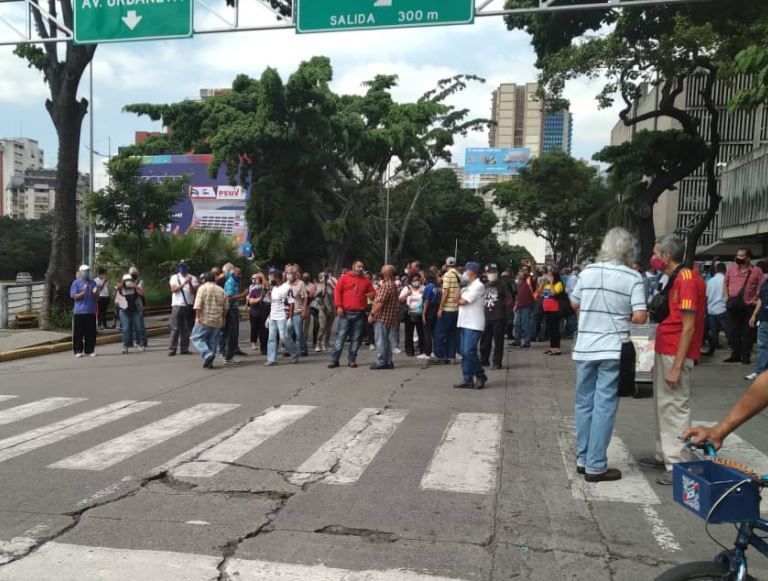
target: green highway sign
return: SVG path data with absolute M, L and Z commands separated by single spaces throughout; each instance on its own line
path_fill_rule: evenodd
M 300 33 L 323 32 L 366 29 L 394 28 L 460 24 L 471 24 L 474 20 L 474 0 L 295 0 L 296 20 L 296 31 Z
M 75 6 L 74 17 L 74 44 L 88 44 L 137 40 L 153 40 L 189 37 L 193 34 L 193 0 L 72 0 Z

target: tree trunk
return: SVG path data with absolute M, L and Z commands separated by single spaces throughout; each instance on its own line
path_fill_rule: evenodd
M 423 173 L 419 185 L 408 209 L 400 229 L 400 234 L 397 246 L 394 253 L 390 257 L 390 262 L 394 262 L 400 258 L 403 250 L 405 238 L 413 213 L 422 193 L 426 188 L 429 182 L 428 173 Z
M 59 82 L 51 85 L 53 99 L 46 102 L 46 107 L 57 131 L 58 141 L 57 172 L 54 219 L 49 266 L 45 276 L 45 285 L 43 305 L 40 315 L 40 327 L 46 329 L 51 328 L 51 316 L 53 309 L 68 309 L 71 305 L 69 294 L 69 287 L 76 273 L 77 263 L 77 200 L 78 164 L 82 121 L 88 109 L 88 103 L 85 99 L 78 101 L 76 97 L 79 83 L 82 73 L 75 75 L 70 71 L 62 74 Z

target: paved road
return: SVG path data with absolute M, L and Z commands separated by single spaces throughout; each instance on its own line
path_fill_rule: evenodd
M 698 519 L 671 502 L 671 489 L 655 484 L 655 473 L 637 467 L 634 459 L 650 452 L 654 439 L 651 400 L 623 400 L 610 456 L 626 475 L 622 482 L 587 485 L 573 473 L 573 366 L 568 357 L 545 358 L 538 349 L 509 351 L 506 371 L 493 372 L 488 388 L 480 392 L 451 389 L 459 374 L 456 366 L 425 368 L 419 361 L 401 356 L 394 371 L 370 371 L 371 352 L 361 351 L 361 368 L 326 369 L 327 357 L 313 354 L 299 364 L 264 369 L 262 356 L 249 356 L 239 367 L 203 370 L 198 356 L 167 357 L 158 338 L 148 352 L 119 355 L 119 345 L 101 347 L 96 358 L 75 359 L 67 353 L 0 365 L 0 568 L 0 581 L 268 580 L 462 580 L 651 579 L 675 562 L 711 558 L 716 551 Z M 701 421 L 715 421 L 745 387 L 740 368 L 708 363 L 696 369 L 695 418 Z M 766 417 L 760 415 L 740 432 L 735 455 L 768 473 Z M 712 528 L 723 541 L 733 539 L 728 525 Z

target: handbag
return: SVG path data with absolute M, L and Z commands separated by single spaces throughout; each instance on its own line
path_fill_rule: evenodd
M 564 292 L 557 295 L 556 299 L 558 303 L 559 307 L 559 313 L 562 318 L 567 318 L 575 314 L 575 312 L 570 302 L 570 298 L 568 297 L 567 293 Z
M 618 390 L 619 397 L 629 397 L 635 395 L 636 372 L 636 351 L 633 341 L 622 342 L 620 360 L 620 370 Z
M 740 314 L 747 310 L 747 306 L 744 300 L 744 296 L 745 290 L 752 272 L 752 268 L 750 268 L 740 291 L 737 296 L 729 298 L 726 303 L 726 310 L 738 314 Z
M 676 268 L 670 276 L 667 284 L 662 291 L 656 294 L 648 305 L 648 312 L 652 321 L 659 324 L 669 316 L 669 295 L 676 278 L 683 267 L 682 265 Z

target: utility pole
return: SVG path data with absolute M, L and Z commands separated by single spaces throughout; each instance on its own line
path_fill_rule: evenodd
M 389 264 L 389 245 L 390 207 L 389 173 L 389 163 L 386 172 L 386 183 L 385 187 L 386 193 L 385 226 L 385 235 L 384 258 L 384 264 Z
M 91 59 L 89 66 L 89 145 L 89 188 L 90 192 L 94 192 L 94 108 L 93 85 L 93 60 Z M 87 216 L 88 228 L 89 233 L 88 242 L 88 264 L 93 268 L 95 267 L 94 263 L 95 255 L 95 222 L 91 216 Z

